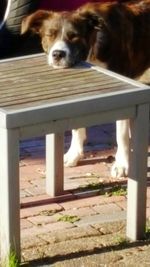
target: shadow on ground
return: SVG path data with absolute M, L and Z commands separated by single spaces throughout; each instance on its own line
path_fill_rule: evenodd
M 90 259 L 91 255 L 95 260 L 95 266 L 100 266 L 104 265 L 102 266 L 117 266 L 119 265 L 112 265 L 113 263 L 111 262 L 112 258 L 111 254 L 115 254 L 117 252 L 121 253 L 122 256 L 118 257 L 112 257 L 117 259 L 117 260 L 114 264 L 120 263 L 124 264 L 123 263 L 126 257 L 125 258 L 124 253 L 126 256 L 130 254 L 130 257 L 132 254 L 132 258 L 136 258 L 131 261 L 131 262 L 138 261 L 138 257 L 137 254 L 138 252 L 146 250 L 150 244 L 150 236 L 148 233 L 145 240 L 134 242 L 128 242 L 130 241 L 124 239 L 117 244 L 102 247 L 98 248 L 99 247 L 93 247 L 93 249 L 82 251 L 69 253 L 65 255 L 56 255 L 53 257 L 46 257 L 44 258 L 31 261 L 22 265 L 22 267 L 43 266 L 77 266 L 72 264 L 75 260 L 77 264 L 77 260 L 79 260 L 82 265 L 77 265 L 80 266 L 94 266 L 90 263 Z M 104 254 L 105 253 L 107 257 L 107 263 L 102 263 L 101 262 L 100 255 Z M 133 251 L 134 249 L 135 253 L 131 253 L 127 252 L 129 249 Z M 147 262 L 145 264 L 144 261 L 144 256 L 143 258 L 143 265 L 141 266 L 146 266 Z M 119 266 L 129 266 L 127 261 L 126 260 L 126 265 L 120 265 Z M 88 263 L 90 264 L 84 265 L 84 264 L 84 262 Z M 99 260 L 99 265 L 97 265 L 97 264 Z M 110 262 L 109 260 L 110 257 Z M 129 265 L 132 266 L 134 265 Z

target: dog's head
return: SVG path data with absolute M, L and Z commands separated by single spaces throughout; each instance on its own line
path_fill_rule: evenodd
M 63 68 L 70 67 L 81 61 L 86 60 L 90 50 L 92 44 L 95 38 L 96 28 L 98 24 L 98 20 L 96 16 L 90 16 L 88 14 L 79 10 L 72 12 L 55 12 L 49 11 L 39 10 L 23 19 L 22 24 L 22 34 L 30 30 L 40 35 L 42 44 L 44 50 L 48 56 L 48 63 L 56 68 Z

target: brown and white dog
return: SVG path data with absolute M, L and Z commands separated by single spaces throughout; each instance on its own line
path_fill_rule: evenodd
M 48 63 L 55 68 L 66 68 L 74 66 L 77 63 L 84 60 L 97 60 L 104 63 L 107 68 L 111 70 L 129 77 L 134 78 L 140 76 L 146 69 L 150 67 L 150 0 L 122 3 L 113 2 L 109 3 L 89 3 L 74 11 L 68 12 L 58 12 L 39 10 L 23 19 L 22 26 L 22 34 L 30 30 L 40 35 L 43 48 L 48 57 Z M 119 177 L 128 175 L 129 161 L 129 121 L 117 121 L 117 141 L 118 147 L 116 155 L 116 161 L 112 170 L 112 176 Z M 65 155 L 64 160 L 66 166 L 75 166 L 80 158 L 83 156 L 83 144 L 86 137 L 85 129 L 72 130 L 72 139 L 70 149 Z

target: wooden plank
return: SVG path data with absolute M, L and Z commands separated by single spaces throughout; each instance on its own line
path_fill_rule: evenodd
M 54 103 L 57 101 L 67 100 L 67 98 L 79 97 L 88 96 L 99 95 L 99 91 L 98 91 L 97 87 L 93 86 L 91 91 L 90 88 L 85 88 L 81 86 L 80 89 L 82 89 L 82 91 L 74 88 L 70 91 L 65 88 L 64 89 L 62 88 L 59 92 L 53 91 L 50 93 L 49 89 L 46 92 L 46 87 L 44 92 L 39 89 L 39 91 L 35 90 L 35 92 L 31 93 L 26 91 L 22 94 L 21 95 L 18 91 L 16 94 L 12 94 L 10 95 L 6 93 L 6 95 L 2 95 L 0 99 L 0 107 L 12 107 L 16 105 L 20 104 L 20 108 L 23 103 L 25 105 L 26 103 L 31 106 L 32 106 L 34 102 L 41 101 L 39 102 L 46 100 L 46 103 L 49 99 L 49 102 Z M 108 93 L 112 92 L 112 85 L 107 85 L 107 93 Z M 119 91 L 120 87 L 121 86 L 115 86 L 113 92 Z M 123 89 L 128 89 L 130 88 L 127 84 Z M 104 90 L 101 90 L 101 94 L 105 92 L 106 84 Z
M 0 72 L 0 84 L 7 85 L 9 90 L 10 89 L 12 85 L 17 86 L 21 85 L 24 86 L 24 82 L 26 84 L 31 83 L 33 82 L 38 83 L 42 82 L 44 79 L 44 82 L 51 82 L 50 85 L 56 83 L 54 84 L 66 83 L 66 87 L 68 83 L 73 81 L 74 81 L 76 85 L 78 81 L 80 81 L 86 83 L 83 85 L 87 86 L 88 85 L 87 80 L 88 78 L 88 82 L 92 81 L 94 83 L 97 81 L 101 82 L 105 81 L 106 83 L 111 80 L 112 84 L 117 82 L 118 83 L 123 85 L 127 84 L 127 83 L 109 76 L 97 72 L 97 73 L 90 69 L 85 69 L 81 71 L 78 71 L 77 69 L 72 72 L 70 69 L 70 71 L 66 71 L 64 70 L 63 72 L 57 71 L 54 73 L 52 69 L 47 69 L 43 71 L 44 70 L 39 67 L 38 72 L 37 71 L 36 73 L 34 68 L 29 70 L 29 73 L 26 73 L 21 70 L 22 71 L 17 71 L 15 74 L 14 70 L 10 75 L 6 72 Z M 19 84 L 17 82 L 18 80 Z
M 128 181 L 128 187 L 127 208 L 127 236 L 133 240 L 137 240 L 143 238 L 144 236 L 146 224 L 146 196 L 147 174 L 147 163 L 148 147 L 149 125 L 149 103 L 144 105 L 140 105 L 137 109 L 137 114 L 136 119 L 132 120 L 131 127 L 131 133 L 132 139 L 131 146 L 130 169 Z
M 49 84 L 50 87 L 53 87 L 53 85 L 61 86 L 65 84 L 68 88 L 76 78 L 76 83 L 73 85 L 76 85 L 78 80 L 79 81 L 84 84 L 86 88 L 88 86 L 87 79 L 87 77 L 90 83 L 94 84 L 99 81 L 99 85 L 101 88 L 101 83 L 106 84 L 111 82 L 113 84 L 119 84 L 123 86 L 127 85 L 127 83 L 123 83 L 122 81 L 115 79 L 107 78 L 104 74 L 103 76 L 99 75 L 99 76 L 91 74 L 90 72 L 88 73 L 82 73 L 80 74 L 76 73 L 76 75 L 71 75 L 71 78 L 69 74 L 62 78 L 62 74 L 53 77 L 52 75 L 48 75 L 48 73 L 46 72 L 34 73 L 30 71 L 30 74 L 24 76 L 22 75 L 19 77 L 13 73 L 12 77 L 1 75 L 0 85 L 4 85 L 0 88 L 1 91 L 8 90 L 6 91 L 11 91 L 12 87 L 15 88 L 19 88 L 20 90 L 20 83 L 18 85 L 18 82 L 22 82 L 22 87 L 27 87 L 28 84 L 35 85 L 42 85 L 43 87 L 43 80 L 45 85 Z
M 68 81 L 68 83 L 67 84 L 62 81 L 62 85 L 56 82 L 54 83 L 50 83 L 46 80 L 43 90 L 41 90 L 42 84 L 34 83 L 36 84 L 31 83 L 29 88 L 25 83 L 25 86 L 22 86 L 21 91 L 19 87 L 16 87 L 12 86 L 8 91 L 7 86 L 0 90 L 1 96 L 6 101 L 8 97 L 12 97 L 12 99 L 16 96 L 21 97 L 19 96 L 23 96 L 25 97 L 27 93 L 34 96 L 34 95 L 37 97 L 42 94 L 44 95 L 45 93 L 49 94 L 49 98 L 53 98 L 52 94 L 61 94 L 65 91 L 71 94 L 70 95 L 70 96 L 76 94 L 84 92 L 87 93 L 91 91 L 97 91 L 97 94 L 101 94 L 104 92 L 109 92 L 113 90 L 114 91 L 122 89 L 123 90 L 127 88 L 127 89 L 132 87 L 128 84 L 123 85 L 117 82 L 112 83 L 111 81 L 103 82 L 102 80 L 101 83 L 99 81 L 95 81 L 93 85 L 93 81 L 89 81 L 88 86 L 85 86 L 85 82 L 83 81 L 80 82 L 80 87 L 77 85 L 72 85 L 72 81 Z
M 29 74 L 29 79 L 31 76 L 33 72 L 36 77 L 37 74 L 46 75 L 46 73 L 47 73 L 55 79 L 60 76 L 63 80 L 65 78 L 65 75 L 68 76 L 68 77 L 75 76 L 80 76 L 83 72 L 86 76 L 87 72 L 88 74 L 96 77 L 97 75 L 98 77 L 98 73 L 89 68 L 79 68 L 61 69 L 54 69 L 47 64 L 46 63 L 44 64 L 38 64 L 34 66 L 26 67 L 26 63 L 25 65 L 25 69 L 24 66 L 23 66 L 19 68 L 16 68 L 14 64 L 14 69 L 9 69 L 9 68 L 4 71 L 3 68 L 0 72 L 0 74 L 2 79 L 6 77 L 11 78 L 16 75 L 17 76 L 16 78 L 21 76 L 22 74 L 24 78 L 27 75 L 25 74 Z M 104 76 L 103 74 L 99 74 L 99 76 Z M 62 74 L 66 74 L 64 75 Z

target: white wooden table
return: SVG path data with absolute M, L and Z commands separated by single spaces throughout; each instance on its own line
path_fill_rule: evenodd
M 146 212 L 146 188 L 148 133 L 149 115 L 150 89 L 142 84 L 136 82 L 100 68 L 87 66 L 63 70 L 55 70 L 50 68 L 47 64 L 46 57 L 42 55 L 33 56 L 1 61 L 0 66 L 0 165 L 0 205 L 1 209 L 0 213 L 1 223 L 0 227 L 1 233 L 1 255 L 4 259 L 12 249 L 16 252 L 18 259 L 20 258 L 20 218 L 19 213 L 20 209 L 19 190 L 19 140 L 36 136 L 46 135 L 46 156 L 47 180 L 46 187 L 47 193 L 53 196 L 61 194 L 63 190 L 63 135 L 65 130 L 115 121 L 117 119 L 131 119 L 132 123 L 132 149 L 130 167 L 130 175 L 128 181 L 127 229 L 127 236 L 134 240 L 141 238 L 145 232 Z

